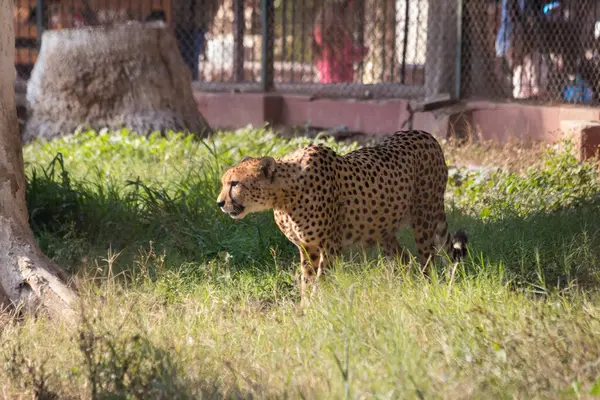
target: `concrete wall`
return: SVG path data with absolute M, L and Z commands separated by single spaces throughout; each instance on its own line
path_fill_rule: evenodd
M 241 93 L 205 93 L 196 91 L 194 95 L 199 109 L 213 128 L 233 129 L 249 125 L 261 126 L 266 122 L 274 125 L 297 126 L 309 125 L 313 127 L 327 129 L 342 125 L 353 131 L 377 135 L 386 135 L 397 131 L 408 117 L 407 100 L 399 99 L 364 101 L 341 99 L 319 99 L 311 101 L 309 96 L 285 94 Z M 515 103 L 497 103 L 481 101 L 473 101 L 434 111 L 414 113 L 413 128 L 427 130 L 441 138 L 451 136 L 468 136 L 502 143 L 510 139 L 531 140 L 552 143 L 570 135 L 580 142 L 581 151 L 587 155 L 594 153 L 596 142 L 600 143 L 600 108 L 568 105 L 530 105 Z

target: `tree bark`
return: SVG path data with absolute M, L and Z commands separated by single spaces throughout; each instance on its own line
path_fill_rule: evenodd
M 15 99 L 14 32 L 12 21 L 13 1 L 0 2 L 0 90 L 0 300 L 2 306 L 25 307 L 29 310 L 37 310 L 39 305 L 51 315 L 69 319 L 73 316 L 73 306 L 77 296 L 74 289 L 67 283 L 67 278 L 63 271 L 44 255 L 37 245 L 29 225 L 25 199 L 25 182 L 24 166 L 16 115 Z
M 23 140 L 28 141 L 37 138 L 51 139 L 70 134 L 80 128 L 119 130 L 124 127 L 143 135 L 158 131 L 185 131 L 204 137 L 213 132 L 198 110 L 191 88 L 191 74 L 177 49 L 177 44 L 173 35 L 166 27 L 159 24 L 131 22 L 118 25 L 44 32 L 39 56 L 28 84 L 27 97 L 30 115 L 23 132 Z

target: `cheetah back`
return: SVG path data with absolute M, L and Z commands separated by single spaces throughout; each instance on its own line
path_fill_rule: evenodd
M 437 219 L 443 210 L 443 202 L 448 173 L 442 149 L 437 141 L 431 134 L 421 131 L 397 132 L 376 146 L 363 148 L 338 158 L 337 165 L 339 188 L 338 202 L 342 219 L 340 224 L 343 247 L 358 245 L 372 246 L 376 242 L 395 241 L 395 233 L 410 221 L 414 224 L 431 224 L 430 218 Z

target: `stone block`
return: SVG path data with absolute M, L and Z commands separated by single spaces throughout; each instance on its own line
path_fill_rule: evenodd
M 562 120 L 560 123 L 562 133 L 564 138 L 571 138 L 574 145 L 574 150 L 579 160 L 585 160 L 593 157 L 597 157 L 600 146 L 600 121 L 576 120 Z

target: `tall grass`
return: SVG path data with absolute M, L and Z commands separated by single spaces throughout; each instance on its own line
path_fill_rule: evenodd
M 450 226 L 467 228 L 471 246 L 469 259 L 455 270 L 438 267 L 429 281 L 416 270 L 378 257 L 378 253 L 347 252 L 323 282 L 308 311 L 297 310 L 296 250 L 275 227 L 270 211 L 234 223 L 214 206 L 222 171 L 245 155 L 281 155 L 308 142 L 305 138 L 286 140 L 264 130 L 247 129 L 223 133 L 203 142 L 179 135 L 140 137 L 127 133 L 87 132 L 49 143 L 33 143 L 24 148 L 28 180 L 27 198 L 32 227 L 43 249 L 84 283 L 77 331 L 47 320 L 6 323 L 0 329 L 1 356 L 0 391 L 3 397 L 74 398 L 271 398 L 474 398 L 587 397 L 600 394 L 600 309 L 598 288 L 599 234 L 598 173 L 594 163 L 578 163 L 567 151 L 547 151 L 532 170 L 453 170 L 447 194 Z M 342 154 L 358 147 L 321 139 Z M 401 238 L 414 250 L 409 230 Z M 447 154 L 458 154 L 447 146 Z

